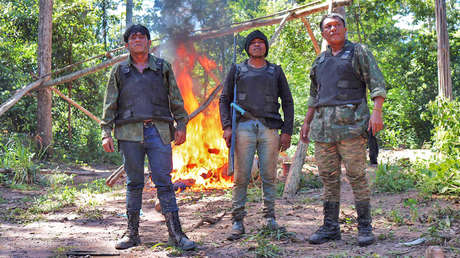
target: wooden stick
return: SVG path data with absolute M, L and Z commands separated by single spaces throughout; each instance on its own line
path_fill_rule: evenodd
M 197 34 L 190 37 L 191 40 L 200 40 L 218 37 L 228 35 L 253 28 L 258 27 L 267 26 L 275 24 L 279 24 L 283 20 L 284 16 L 281 16 L 273 18 L 264 20 L 259 20 L 245 23 L 232 27 L 227 27 L 220 29 L 214 30 L 204 33 Z M 317 5 L 300 10 L 294 12 L 291 16 L 287 18 L 288 22 L 290 20 L 299 18 L 308 15 L 319 12 L 324 11 L 329 9 L 329 3 L 323 3 Z M 332 2 L 334 7 L 351 5 L 352 0 L 337 0 Z
M 52 90 L 58 95 L 65 100 L 80 110 L 94 120 L 99 124 L 101 123 L 101 120 L 94 115 L 86 109 L 65 95 L 55 88 L 53 87 L 51 87 L 51 91 Z
M 221 85 L 220 83 L 213 91 L 209 96 L 205 102 L 198 108 L 189 115 L 189 120 L 193 119 L 196 116 L 205 109 L 207 108 L 212 101 L 222 89 L 223 87 L 222 83 Z
M 321 51 L 318 43 L 314 35 L 309 22 L 305 17 L 301 17 L 301 19 L 305 26 L 308 32 L 313 44 L 316 54 L 319 55 Z
M 116 169 L 106 180 L 106 185 L 110 187 L 112 187 L 125 172 L 124 167 L 124 165 L 122 165 Z
M 291 16 L 294 13 L 289 13 L 287 14 L 286 14 L 278 27 L 275 31 L 271 38 L 269 42 L 269 46 L 273 45 L 273 44 L 276 40 L 280 34 L 281 31 L 284 27 L 287 21 L 287 18 Z
M 38 86 L 42 85 L 46 78 L 42 78 L 16 91 L 16 92 L 13 96 L 0 106 L 0 116 L 2 115 L 15 104 L 27 93 L 31 90 L 38 87 Z

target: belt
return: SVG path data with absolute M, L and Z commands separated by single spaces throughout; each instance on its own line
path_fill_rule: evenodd
M 143 126 L 146 127 L 150 127 L 154 126 L 154 124 L 153 120 L 144 120 L 143 122 Z

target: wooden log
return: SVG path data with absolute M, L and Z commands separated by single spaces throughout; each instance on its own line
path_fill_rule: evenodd
M 101 120 L 94 115 L 86 109 L 65 95 L 55 88 L 53 87 L 51 87 L 51 91 L 52 89 L 55 93 L 75 107 L 80 110 L 94 120 L 99 124 L 100 124 Z
M 318 43 L 311 28 L 310 24 L 306 18 L 305 17 L 301 17 L 301 20 L 304 24 L 311 39 L 316 53 L 318 56 L 321 52 L 321 51 Z
M 45 78 L 42 78 L 16 91 L 16 93 L 9 99 L 0 106 L 0 116 L 2 115 L 15 104 L 26 94 L 33 89 L 36 88 L 42 84 L 45 80 Z
M 269 46 L 272 46 L 273 44 L 276 40 L 280 34 L 281 31 L 284 27 L 287 21 L 287 19 L 294 13 L 289 13 L 285 15 L 285 16 L 278 27 L 275 31 L 271 38 L 269 42 Z
M 112 187 L 125 172 L 124 167 L 124 165 L 122 165 L 116 169 L 106 180 L 106 185 L 110 187 Z
M 283 198 L 288 198 L 292 197 L 296 194 L 299 185 L 301 172 L 304 162 L 306 156 L 307 148 L 308 150 L 308 145 L 304 143 L 299 140 L 297 147 L 296 152 L 293 158 L 293 162 L 290 167 L 289 173 L 286 180 L 285 187 L 283 193 Z
M 189 38 L 192 40 L 200 40 L 219 37 L 236 33 L 247 30 L 253 28 L 265 26 L 269 26 L 275 24 L 279 24 L 283 20 L 284 16 L 280 16 L 269 19 L 252 21 L 240 24 L 236 26 L 207 31 L 208 32 L 193 35 Z M 329 3 L 323 3 L 295 11 L 291 16 L 287 18 L 287 21 L 298 18 L 315 13 L 328 10 L 329 6 Z M 333 7 L 346 6 L 351 5 L 352 0 L 337 0 L 332 3 Z

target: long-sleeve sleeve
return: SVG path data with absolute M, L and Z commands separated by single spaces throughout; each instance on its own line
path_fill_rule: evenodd
M 178 130 L 186 130 L 186 126 L 188 122 L 188 114 L 184 107 L 184 102 L 176 81 L 171 65 L 167 62 L 164 62 L 165 78 L 167 84 L 169 89 L 170 107 L 172 113 L 175 121 L 176 121 Z
M 279 93 L 281 100 L 282 104 L 282 108 L 284 116 L 284 122 L 282 127 L 281 128 L 281 132 L 287 134 L 292 135 L 293 130 L 294 112 L 294 105 L 292 95 L 285 75 L 281 67 L 280 68 L 280 75 L 278 80 L 279 88 Z
M 227 75 L 225 79 L 224 84 L 223 90 L 219 99 L 219 109 L 222 127 L 224 129 L 232 126 L 232 121 L 231 116 L 230 105 L 233 100 L 234 90 L 234 77 L 236 69 L 236 65 L 232 65 L 232 66 Z
M 355 54 L 356 60 L 355 64 L 357 67 L 353 69 L 359 72 L 366 85 L 370 92 L 371 99 L 380 96 L 386 99 L 385 81 L 383 75 L 378 66 L 377 62 L 372 53 L 366 46 L 360 44 L 356 44 L 355 50 Z
M 109 79 L 107 83 L 105 94 L 104 96 L 103 111 L 101 122 L 102 134 L 102 139 L 111 135 L 114 124 L 114 121 L 116 117 L 117 108 L 117 102 L 119 93 L 118 88 L 118 76 L 117 78 L 118 64 L 112 68 Z

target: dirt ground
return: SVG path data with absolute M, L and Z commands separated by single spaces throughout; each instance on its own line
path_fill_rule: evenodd
M 429 235 L 435 228 L 432 218 L 447 207 L 458 214 L 460 210 L 460 198 L 424 198 L 414 190 L 400 194 L 374 193 L 372 199 L 374 232 L 377 237 L 376 243 L 367 247 L 359 247 L 356 243 L 357 230 L 352 191 L 345 177 L 342 176 L 341 220 L 342 240 L 318 245 L 310 245 L 306 240 L 322 222 L 322 212 L 321 189 L 303 189 L 293 198 L 289 200 L 278 198 L 276 202 L 277 222 L 289 232 L 289 237 L 280 240 L 272 239 L 267 242 L 255 236 L 262 231 L 263 220 L 261 209 L 260 195 L 256 195 L 247 205 L 248 216 L 245 220 L 246 238 L 232 242 L 225 239 L 231 228 L 231 190 L 215 190 L 203 192 L 193 192 L 185 191 L 177 195 L 183 229 L 191 239 L 197 242 L 199 246 L 195 251 L 183 252 L 166 246 L 167 232 L 162 215 L 155 210 L 153 201 L 157 193 L 148 185 L 144 192 L 140 229 L 142 245 L 131 249 L 120 251 L 114 249 L 115 242 L 125 229 L 126 220 L 122 215 L 125 209 L 125 191 L 121 185 L 115 188 L 113 192 L 102 194 L 103 204 L 95 208 L 99 216 L 82 215 L 75 207 L 68 207 L 56 213 L 45 214 L 41 220 L 26 224 L 14 224 L 1 218 L 0 237 L 0 257 L 74 257 L 92 254 L 86 257 L 101 255 L 118 255 L 124 257 L 160 257 L 183 256 L 206 257 L 254 257 L 264 252 L 269 255 L 287 257 L 424 257 L 427 247 L 440 244 Z M 444 230 L 438 239 L 443 239 L 442 247 L 445 257 L 460 257 L 460 225 L 457 219 L 446 233 Z M 42 194 L 43 190 L 23 191 L 0 187 L 0 195 L 4 201 L 0 205 L 0 210 L 15 207 L 24 197 Z M 426 153 L 389 153 L 383 152 L 380 159 L 421 157 Z M 219 218 L 225 212 L 224 216 L 214 224 L 204 222 L 203 218 Z M 366 170 L 371 178 L 375 175 L 375 167 L 370 167 Z M 407 200 L 415 200 L 417 204 L 415 208 L 408 207 Z M 426 240 L 421 243 L 407 243 L 422 238 Z M 109 171 L 98 170 L 103 176 L 107 175 Z M 311 163 L 308 167 L 314 171 L 314 167 Z

